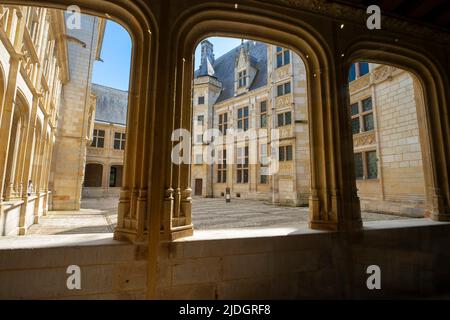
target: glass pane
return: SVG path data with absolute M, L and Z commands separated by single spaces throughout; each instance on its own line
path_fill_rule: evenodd
M 227 120 L 227 113 L 226 113 L 222 116 L 224 116 L 224 121 L 226 124 Z
M 361 153 L 357 153 L 355 154 L 354 155 L 355 174 L 356 179 L 362 179 L 363 177 L 363 168 L 362 155 Z
M 226 170 L 224 170 L 222 176 L 222 182 L 225 183 L 226 183 Z
M 242 120 L 238 120 L 238 129 L 242 129 L 242 122 L 243 124 Z
M 220 167 L 217 173 L 217 178 L 218 182 L 221 182 L 222 177 L 221 174 Z
M 371 113 L 372 114 L 365 115 L 363 119 L 364 119 L 364 129 L 365 131 L 369 131 L 374 129 L 373 114 Z
M 245 107 L 244 110 L 244 117 L 248 117 L 248 107 Z
M 285 112 L 285 124 L 287 125 L 291 124 L 291 112 L 287 112 L 286 114 Z
M 121 138 L 121 134 L 117 132 L 115 134 L 115 139 L 120 139 Z
M 367 153 L 368 179 L 377 179 L 377 158 L 376 151 L 372 151 Z
M 261 102 L 260 107 L 260 112 L 263 113 L 267 111 L 267 103 L 268 102 L 265 101 Z
M 360 63 L 359 64 L 359 76 L 362 76 L 369 73 L 369 64 L 366 62 L 362 62 Z
M 241 183 L 242 181 L 242 170 L 237 170 L 237 183 Z
M 360 132 L 360 122 L 359 118 L 355 118 L 357 119 L 352 119 L 352 133 L 355 134 L 361 133 Z
M 285 88 L 284 87 L 285 91 L 284 89 L 284 94 L 287 94 L 291 92 L 291 85 L 289 81 L 288 83 L 286 83 L 284 84 Z
M 363 112 L 366 112 L 372 110 L 372 99 L 370 98 L 366 98 L 368 99 L 363 100 L 362 104 L 363 110 Z
M 98 144 L 96 145 L 100 148 L 103 148 L 104 146 L 104 138 L 100 138 L 99 136 L 98 140 Z
M 282 58 L 282 54 L 278 54 L 277 57 L 277 68 L 281 67 L 282 66 L 283 66 Z
M 349 82 L 354 81 L 356 78 L 356 68 L 355 64 L 352 64 L 350 68 L 349 75 Z
M 247 183 L 248 181 L 248 170 L 243 170 L 244 172 L 244 178 L 243 179 L 244 183 Z
M 263 128 L 267 126 L 267 115 L 261 115 L 261 128 Z
M 359 110 L 358 103 L 355 103 L 351 105 L 351 115 L 353 116 L 359 114 Z
M 278 126 L 283 126 L 284 124 L 284 119 L 283 114 L 278 114 Z
M 285 65 L 290 63 L 290 57 L 289 50 L 286 50 L 284 53 L 284 63 Z
M 121 150 L 125 150 L 125 141 L 123 141 L 121 145 Z
M 115 149 L 119 150 L 120 148 L 120 140 L 114 140 L 114 149 Z
M 249 120 L 247 117 L 244 121 L 244 131 L 247 130 L 248 130 L 249 126 Z
M 99 136 L 101 137 L 105 137 L 105 131 L 103 130 L 99 130 Z
M 284 152 L 285 148 L 283 147 L 279 147 L 279 161 L 284 161 L 285 157 Z
M 286 159 L 287 161 L 291 161 L 292 159 L 292 146 L 287 146 L 286 149 Z
M 277 88 L 277 96 L 282 96 L 283 94 L 283 85 L 278 85 Z
M 278 46 L 276 48 L 276 52 L 281 52 L 283 50 L 282 47 Z
M 238 109 L 238 118 L 242 118 L 243 110 L 242 109 Z

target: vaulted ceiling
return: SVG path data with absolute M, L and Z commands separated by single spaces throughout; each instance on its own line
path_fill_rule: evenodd
M 430 25 L 436 27 L 443 28 L 450 32 L 450 0 L 330 0 L 330 2 L 341 3 L 365 9 L 370 5 L 379 5 L 383 14 Z

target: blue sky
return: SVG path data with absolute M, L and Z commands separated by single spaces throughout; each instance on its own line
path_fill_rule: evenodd
M 130 70 L 131 54 L 131 39 L 127 31 L 121 25 L 109 20 L 108 19 L 106 26 L 101 56 L 103 62 L 97 60 L 94 65 L 93 78 L 92 82 L 98 84 L 126 91 L 128 91 Z M 209 37 L 208 39 L 214 46 L 215 57 L 217 58 L 241 44 L 241 39 L 237 38 Z M 200 64 L 200 45 L 196 48 L 195 55 L 195 68 L 197 69 Z
M 131 39 L 127 31 L 121 25 L 109 20 L 108 19 L 106 26 L 102 50 L 101 55 L 101 59 L 105 62 L 96 61 L 94 65 L 93 76 L 92 82 L 98 84 L 126 91 L 128 92 L 130 71 L 131 53 Z

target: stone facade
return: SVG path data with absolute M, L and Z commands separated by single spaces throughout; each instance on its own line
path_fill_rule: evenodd
M 0 6 L 0 99 L 1 103 L 0 158 L 0 235 L 25 234 L 28 227 L 35 223 L 50 209 L 79 208 L 81 187 L 76 189 L 76 181 L 82 179 L 84 165 L 80 167 L 84 160 L 83 144 L 87 136 L 86 126 L 88 114 L 93 111 L 86 90 L 92 65 L 100 47 L 99 35 L 103 33 L 104 23 L 102 19 L 82 17 L 81 30 L 67 30 L 63 11 L 51 9 L 19 6 Z M 90 21 L 93 28 L 86 29 Z
M 368 73 L 350 82 L 351 106 L 359 107 L 357 114 L 352 113 L 352 121 L 360 121 L 359 132 L 354 133 L 353 138 L 355 158 L 355 164 L 362 163 L 360 175 L 356 177 L 358 192 L 363 210 L 375 212 L 390 212 L 421 217 L 425 207 L 425 186 L 416 102 L 419 97 L 419 87 L 417 81 L 406 71 L 386 65 L 369 64 Z M 370 166 L 368 162 L 372 151 L 374 156 L 373 171 L 371 175 L 368 171 Z M 369 128 L 365 128 L 365 117 L 373 117 L 373 125 Z M 372 103 L 364 105 L 364 101 Z
M 52 174 L 50 178 L 50 184 L 53 191 L 51 205 L 52 210 L 78 210 L 80 205 L 85 165 L 86 161 L 87 147 L 92 139 L 91 134 L 93 114 L 95 110 L 95 105 L 91 100 L 91 83 L 94 61 L 99 58 L 105 25 L 105 20 L 86 15 L 81 15 L 81 29 L 68 29 L 67 36 L 77 40 L 68 43 L 69 54 L 68 59 L 71 81 L 66 84 L 63 89 L 64 100 L 61 109 L 56 141 L 56 148 L 53 160 Z
M 306 70 L 303 62 L 297 54 L 276 46 L 250 41 L 215 60 L 211 43 L 206 40 L 202 42 L 202 59 L 200 67 L 195 73 L 193 102 L 194 110 L 194 121 L 191 183 L 194 194 L 206 197 L 224 197 L 228 187 L 232 197 L 266 200 L 274 203 L 292 205 L 306 205 L 310 194 L 309 145 Z M 366 211 L 395 213 L 420 216 L 424 211 L 425 192 L 416 104 L 418 98 L 417 85 L 410 73 L 390 66 L 355 62 L 350 70 L 355 76 L 349 84 L 352 125 L 357 125 L 353 137 L 357 184 L 362 208 Z M 232 157 L 229 150 L 224 153 L 226 138 L 223 125 L 225 116 L 227 129 L 239 128 L 239 111 L 248 108 L 248 125 L 243 131 L 254 129 L 258 132 L 267 129 L 267 140 L 256 138 L 257 149 L 248 151 L 261 157 L 262 146 L 267 151 L 286 153 L 286 146 L 292 147 L 292 155 L 289 161 L 283 161 L 283 154 L 278 154 L 279 162 L 278 171 L 263 178 L 262 164 L 249 164 L 246 183 L 241 182 L 239 165 L 230 164 L 230 159 L 236 163 L 239 147 L 251 145 L 252 137 L 245 144 L 239 136 L 234 144 Z M 201 134 L 212 128 L 221 130 L 216 140 L 217 157 L 215 165 L 205 164 L 209 140 Z M 248 70 L 248 90 L 239 89 L 239 71 Z M 278 95 L 278 86 L 291 83 L 290 93 Z M 279 141 L 275 144 L 270 135 L 273 128 L 279 129 Z M 226 155 L 227 164 L 221 166 L 222 156 Z M 285 114 L 289 113 L 289 120 L 287 125 Z M 284 55 L 289 55 L 286 65 Z M 266 125 L 262 124 L 263 113 Z M 234 84 L 234 90 L 228 89 Z
M 307 115 L 306 72 L 304 63 L 298 55 L 283 48 L 253 41 L 248 41 L 214 61 L 212 44 L 206 40 L 202 42 L 202 63 L 195 75 L 193 99 L 194 109 L 194 121 L 191 182 L 194 194 L 209 197 L 223 197 L 228 187 L 232 197 L 267 200 L 286 205 L 307 205 L 309 190 L 309 151 Z M 206 129 L 219 129 L 220 133 L 216 141 L 217 160 L 214 165 L 206 164 L 202 158 L 206 156 L 208 139 L 202 135 Z M 273 175 L 268 174 L 271 148 L 280 153 L 279 170 Z M 231 128 L 240 129 L 241 133 L 237 134 L 231 151 L 227 143 Z M 246 156 L 241 170 L 239 162 L 241 153 Z M 274 141 L 276 137 L 272 129 L 278 129 L 279 141 Z M 221 161 L 225 158 L 228 164 L 221 166 Z M 209 64 L 208 71 L 204 64 Z M 257 159 L 251 160 L 253 154 Z M 224 132 L 228 129 L 228 137 Z
M 128 97 L 127 92 L 95 84 L 92 84 L 92 92 L 95 97 L 96 104 L 94 125 L 89 134 L 93 137 L 87 151 L 86 166 L 84 183 L 83 188 L 83 197 L 89 198 L 98 197 L 118 196 L 122 185 L 123 168 L 124 160 L 124 153 L 126 138 L 126 121 Z

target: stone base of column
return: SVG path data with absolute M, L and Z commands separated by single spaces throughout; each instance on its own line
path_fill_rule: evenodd
M 137 232 L 133 230 L 124 229 L 120 229 L 116 228 L 113 234 L 113 238 L 114 240 L 130 242 L 133 243 L 137 243 L 146 242 L 146 239 L 140 239 L 143 237 L 138 237 Z M 146 234 L 144 234 L 144 238 L 146 238 Z
M 194 229 L 192 224 L 190 225 L 182 226 L 178 227 L 174 227 L 169 233 L 161 233 L 160 238 L 161 241 L 171 241 L 185 237 L 192 236 L 193 234 Z
M 339 229 L 337 222 L 331 221 L 310 221 L 309 223 L 309 227 L 312 229 L 316 230 L 331 231 L 338 231 Z
M 24 227 L 19 227 L 18 230 L 18 235 L 22 236 L 25 235 L 26 235 L 27 231 L 28 230 Z
M 431 220 L 441 222 L 450 222 L 450 213 L 437 214 L 433 213 L 432 214 L 428 214 L 428 216 Z

